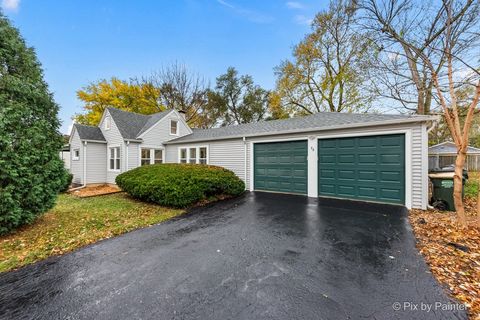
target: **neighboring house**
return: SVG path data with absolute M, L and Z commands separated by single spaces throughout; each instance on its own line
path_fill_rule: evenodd
M 428 148 L 429 160 L 429 169 L 441 168 L 452 165 L 455 163 L 457 153 L 457 149 L 455 143 L 448 141 L 446 141 Z M 472 171 L 479 171 L 480 167 L 480 149 L 473 147 L 469 146 L 467 149 L 467 156 L 465 164 L 465 169 Z
M 210 129 L 190 129 L 181 114 L 173 110 L 148 116 L 125 112 L 112 108 L 107 108 L 98 127 L 75 125 L 71 137 L 72 162 L 71 166 L 77 183 L 114 183 L 116 176 L 120 173 L 144 164 L 157 163 L 189 163 L 217 165 L 231 170 L 246 183 L 246 190 L 266 191 L 307 195 L 311 197 L 333 197 L 404 205 L 409 208 L 426 208 L 428 191 L 427 162 L 427 128 L 438 118 L 430 116 L 418 116 L 340 113 L 321 113 L 292 119 L 267 121 Z

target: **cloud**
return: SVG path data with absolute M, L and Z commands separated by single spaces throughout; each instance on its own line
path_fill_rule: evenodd
M 251 10 L 244 8 L 236 6 L 224 0 L 216 0 L 217 2 L 223 6 L 228 8 L 237 14 L 244 17 L 250 21 L 257 23 L 271 23 L 274 19 L 273 17 Z
M 302 25 L 311 25 L 313 21 L 313 19 L 309 17 L 302 15 L 295 15 L 294 20 L 297 24 Z
M 286 2 L 286 4 L 287 8 L 292 9 L 303 9 L 305 8 L 303 4 L 299 2 L 293 1 L 288 1 L 290 2 Z
M 2 8 L 7 11 L 18 11 L 20 3 L 20 0 L 2 0 L 1 5 Z

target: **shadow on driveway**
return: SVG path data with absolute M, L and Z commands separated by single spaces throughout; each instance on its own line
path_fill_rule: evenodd
M 7 319 L 284 319 L 466 319 L 465 312 L 440 310 L 453 303 L 428 271 L 423 259 L 415 248 L 415 241 L 407 219 L 407 210 L 398 206 L 366 205 L 348 201 L 313 199 L 297 196 L 261 193 L 247 193 L 242 197 L 203 208 L 171 221 L 100 242 L 63 256 L 51 258 L 39 263 L 0 275 L 0 318 Z M 400 311 L 394 310 L 394 302 L 400 303 Z M 430 312 L 420 310 L 431 306 Z

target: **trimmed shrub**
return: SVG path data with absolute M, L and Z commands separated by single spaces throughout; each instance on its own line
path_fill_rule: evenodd
M 178 208 L 186 207 L 209 197 L 219 195 L 226 195 L 235 196 L 241 194 L 245 189 L 245 184 L 233 172 L 221 167 L 206 165 L 184 164 L 157 164 L 139 167 L 121 174 L 117 176 L 116 182 L 119 187 L 133 197 L 145 201 Z
M 43 72 L 33 49 L 27 46 L 18 31 L 0 11 L 0 234 L 6 233 L 24 224 L 33 222 L 37 217 L 53 207 L 64 181 L 64 165 L 58 154 L 62 147 L 63 141 L 59 132 L 60 122 L 58 118 L 58 107 L 43 78 Z
M 60 191 L 61 192 L 67 192 L 69 188 L 72 183 L 73 179 L 73 174 L 69 173 L 66 169 L 64 173 L 64 178 L 62 187 Z

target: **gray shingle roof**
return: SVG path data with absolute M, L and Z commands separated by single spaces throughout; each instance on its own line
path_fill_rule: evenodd
M 430 147 L 429 148 L 428 150 L 429 154 L 456 154 L 457 150 L 455 144 L 452 142 L 447 141 Z M 480 154 L 480 149 L 478 148 L 468 146 L 467 150 L 467 154 Z
M 78 133 L 81 140 L 89 140 L 102 141 L 106 141 L 99 127 L 95 126 L 90 126 L 78 124 L 73 124 L 76 129 Z
M 121 134 L 124 139 L 137 139 L 139 135 L 146 131 L 161 119 L 168 114 L 172 110 L 168 110 L 150 115 L 144 115 L 131 112 L 124 111 L 111 107 L 107 107 L 108 110 L 113 119 Z
M 356 126 L 372 124 L 380 125 L 383 122 L 388 122 L 397 121 L 401 122 L 408 121 L 423 121 L 436 119 L 435 117 L 427 116 L 403 115 L 373 114 L 337 113 L 333 112 L 320 112 L 312 115 L 281 120 L 262 121 L 248 124 L 236 125 L 210 129 L 194 130 L 192 134 L 169 141 L 168 144 L 222 139 L 246 136 L 267 135 L 292 131 L 305 131 L 305 132 L 339 127 Z

